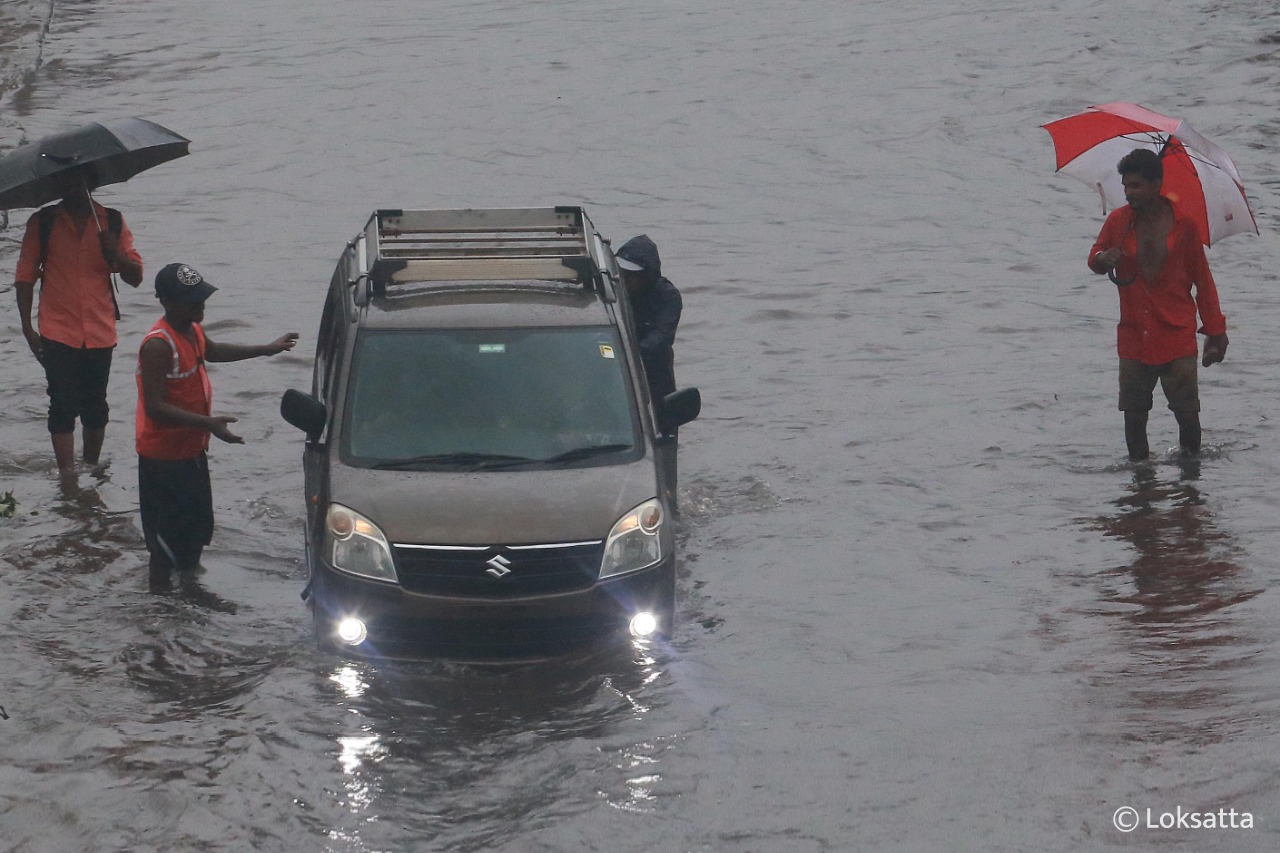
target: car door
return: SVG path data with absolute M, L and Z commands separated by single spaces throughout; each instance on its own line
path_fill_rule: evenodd
M 312 395 L 325 405 L 328 416 L 324 430 L 316 438 L 308 437 L 304 445 L 304 483 L 308 538 L 308 547 L 316 539 L 324 522 L 323 513 L 327 512 L 330 438 L 342 368 L 345 362 L 344 355 L 349 324 L 346 320 L 345 302 L 347 294 L 343 264 L 335 272 L 322 314 L 317 340 L 317 347 L 313 372 Z

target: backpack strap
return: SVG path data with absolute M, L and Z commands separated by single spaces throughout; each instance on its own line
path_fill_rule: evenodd
M 38 211 L 39 243 L 40 250 L 39 257 L 39 268 L 42 273 L 47 260 L 49 239 L 56 217 L 56 206 L 43 207 Z
M 118 238 L 122 232 L 123 220 L 121 212 L 117 209 L 111 208 L 105 208 L 107 215 L 107 228 Z M 111 277 L 112 286 L 111 293 L 115 314 L 117 320 L 121 319 L 121 315 L 116 294 L 118 290 L 118 281 L 117 283 L 114 273 Z

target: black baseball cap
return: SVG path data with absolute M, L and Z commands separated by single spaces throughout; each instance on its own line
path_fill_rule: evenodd
M 202 303 L 218 289 L 207 282 L 197 270 L 183 263 L 171 263 L 160 270 L 155 277 L 156 298 L 196 304 Z

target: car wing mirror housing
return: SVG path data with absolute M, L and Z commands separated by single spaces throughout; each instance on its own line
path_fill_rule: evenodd
M 661 402 L 658 413 L 658 426 L 662 433 L 669 433 L 681 426 L 697 418 L 701 409 L 701 398 L 699 388 L 686 388 L 674 392 L 665 396 Z
M 287 422 L 306 433 L 309 440 L 314 441 L 318 440 L 323 431 L 327 418 L 326 406 L 310 394 L 293 389 L 289 389 L 282 396 L 280 410 L 282 416 Z

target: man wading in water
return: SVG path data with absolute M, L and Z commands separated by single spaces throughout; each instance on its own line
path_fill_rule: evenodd
M 203 548 L 210 543 L 214 525 L 212 496 L 207 457 L 210 435 L 233 445 L 245 440 L 228 429 L 236 417 L 212 414 L 212 390 L 204 364 L 270 356 L 292 350 L 299 336 L 293 331 L 265 345 L 223 344 L 206 338 L 203 326 L 205 302 L 217 289 L 187 264 L 171 263 L 160 270 L 155 279 L 156 294 L 166 312 L 143 339 L 138 356 L 136 429 L 140 514 L 149 559 L 150 589 L 156 593 L 170 587 L 171 571 L 190 572 L 198 568 Z
M 1118 165 L 1128 204 L 1111 212 L 1089 254 L 1088 266 L 1097 274 L 1109 273 L 1118 288 L 1121 309 L 1116 341 L 1119 357 L 1119 409 L 1124 412 L 1125 434 L 1130 461 L 1148 459 L 1147 422 L 1158 380 L 1179 426 L 1180 447 L 1184 456 L 1198 455 L 1201 445 L 1197 375 L 1197 309 L 1203 325 L 1198 330 L 1206 335 L 1202 366 L 1223 361 L 1229 342 L 1216 288 L 1194 221 L 1162 194 L 1163 166 L 1159 154 L 1138 148 L 1121 159 Z
M 89 194 L 97 187 L 97 173 L 90 165 L 61 172 L 56 178 L 63 199 L 58 205 L 46 207 L 31 216 L 24 235 L 14 281 L 23 333 L 32 353 L 44 368 L 49 399 L 47 423 L 61 480 L 68 486 L 76 481 L 74 425 L 79 418 L 82 428 L 83 458 L 88 465 L 98 465 L 109 416 L 107 391 L 113 352 L 117 342 L 116 320 L 118 316 L 111 275 L 117 272 L 126 283 L 136 288 L 143 280 L 142 258 L 134 248 L 132 234 L 119 213 L 95 203 Z M 37 325 L 31 321 L 36 283 L 41 282 Z

